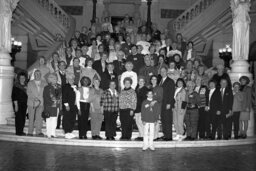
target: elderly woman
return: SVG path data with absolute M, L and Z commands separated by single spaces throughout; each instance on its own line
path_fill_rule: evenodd
M 26 93 L 27 89 L 27 76 L 25 72 L 20 72 L 17 77 L 17 81 L 14 86 L 13 89 L 12 94 L 12 98 L 14 106 L 15 115 L 15 119 L 16 135 L 23 136 L 21 135 L 26 135 L 23 131 L 25 124 L 26 117 L 27 103 L 27 99 L 28 97 Z
M 64 106 L 63 107 L 63 127 L 65 134 L 65 138 L 70 139 L 75 138 L 75 135 L 72 133 L 74 129 L 76 119 L 77 109 L 76 104 L 75 106 L 76 98 L 76 94 L 77 88 L 75 84 L 74 86 L 74 82 L 75 76 L 73 75 L 66 75 L 67 82 L 68 83 L 64 85 L 63 90 L 63 98 L 62 98 Z
M 137 85 L 135 92 L 136 90 L 137 98 L 137 103 L 135 113 L 135 119 L 137 127 L 138 127 L 139 135 L 135 140 L 142 141 L 143 139 L 143 124 L 141 118 L 141 109 L 142 105 L 141 107 L 143 101 L 147 99 L 147 95 L 148 89 L 145 85 L 145 77 L 141 76 L 139 76 L 138 83 L 138 87 Z
M 248 122 L 250 120 L 251 102 L 251 95 L 252 91 L 250 86 L 248 85 L 250 82 L 249 78 L 246 76 L 242 76 L 239 80 L 241 84 L 241 91 L 243 95 L 243 99 L 242 108 L 240 115 L 240 137 L 243 138 L 247 138 L 247 136 Z
M 53 73 L 50 73 L 47 78 L 48 83 L 47 87 L 46 85 L 43 92 L 44 106 L 44 114 L 45 112 L 48 116 L 46 119 L 46 130 L 47 136 L 48 138 L 52 138 L 56 137 L 57 115 L 58 117 L 59 111 L 60 111 L 62 102 L 61 103 L 62 95 L 62 90 L 60 85 L 58 84 L 57 83 L 57 75 Z
M 101 98 L 101 106 L 103 107 L 104 115 L 105 127 L 105 131 L 106 139 L 109 140 L 115 140 L 116 132 L 116 127 L 117 113 L 119 109 L 119 97 L 118 93 L 116 89 L 116 82 L 114 81 L 110 81 L 109 84 L 109 89 L 105 90 L 105 91 Z
M 197 139 L 197 132 L 199 115 L 198 108 L 200 105 L 200 98 L 199 94 L 194 91 L 195 85 L 195 83 L 191 81 L 188 81 L 187 84 L 187 104 L 185 118 L 185 122 L 186 126 L 187 136 L 185 139 L 186 140 L 190 140 L 192 141 Z
M 47 83 L 42 79 L 40 70 L 36 70 L 34 73 L 34 80 L 29 81 L 27 88 L 27 93 L 28 97 L 27 104 L 28 107 L 29 121 L 28 136 L 33 136 L 34 128 L 35 126 L 36 128 L 36 132 L 37 136 L 44 136 L 44 134 L 42 132 L 42 123 L 43 123 L 41 115 L 43 111 L 43 101 L 44 103 L 43 94 L 43 90 Z
M 131 86 L 133 82 L 131 78 L 130 77 L 126 77 L 123 81 L 124 89 L 121 91 L 119 99 L 120 114 L 120 118 L 122 131 L 122 135 L 121 140 L 130 140 L 132 135 L 132 125 L 133 121 L 134 111 L 136 109 L 137 101 L 136 93 L 135 91 Z
M 103 119 L 103 112 L 102 108 L 100 104 L 102 93 L 103 95 L 103 91 L 100 87 L 99 89 L 100 83 L 100 81 L 96 76 L 93 80 L 93 84 L 92 93 L 91 101 L 90 105 L 91 109 L 90 115 L 91 117 L 91 126 L 92 138 L 96 140 L 100 140 L 102 139 L 100 136 L 100 132 Z
M 177 134 L 176 137 L 173 138 L 173 140 L 177 140 L 179 141 L 183 139 L 184 131 L 184 118 L 186 110 L 186 107 L 184 106 L 186 99 L 186 92 L 185 88 L 186 86 L 185 81 L 181 78 L 179 78 L 176 83 L 176 87 L 177 87 L 175 91 L 174 97 L 175 101 L 175 103 L 173 111 L 173 121 L 175 129 Z
M 78 120 L 79 138 L 82 139 L 87 139 L 87 131 L 89 128 L 88 119 L 89 117 L 90 105 L 92 94 L 92 89 L 90 88 L 91 82 L 91 80 L 87 77 L 82 77 L 80 81 L 81 85 L 81 86 L 78 90 L 76 96 L 76 102 L 78 110 Z

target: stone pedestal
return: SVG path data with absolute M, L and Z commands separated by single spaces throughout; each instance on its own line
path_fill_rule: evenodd
M 231 67 L 232 68 L 230 73 L 229 74 L 230 78 L 232 83 L 237 82 L 239 82 L 239 78 L 242 76 L 247 76 L 250 80 L 250 84 L 251 86 L 253 81 L 252 79 L 252 75 L 249 71 L 249 63 L 245 60 L 235 60 Z M 251 110 L 249 124 L 247 135 L 249 136 L 253 136 L 254 134 L 254 112 L 255 111 Z
M 5 124 L 7 123 L 6 119 L 9 117 L 14 116 L 14 115 L 11 96 L 12 92 L 14 75 L 14 69 L 11 65 L 10 67 L 10 54 L 9 56 L 8 52 L 1 52 L 0 50 L 0 124 Z

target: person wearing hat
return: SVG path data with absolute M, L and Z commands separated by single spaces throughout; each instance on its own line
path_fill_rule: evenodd
M 57 75 L 54 73 L 50 73 L 47 78 L 48 83 L 47 87 L 46 85 L 43 92 L 44 106 L 44 112 L 48 114 L 48 116 L 50 117 L 46 118 L 46 130 L 47 136 L 48 138 L 52 138 L 56 137 L 56 130 L 57 122 L 57 118 L 62 107 L 61 108 L 62 100 L 62 92 L 61 85 L 57 84 Z
M 251 102 L 251 88 L 248 84 L 250 83 L 250 79 L 246 76 L 242 76 L 239 80 L 239 81 L 241 84 L 241 89 L 240 89 L 243 94 L 243 98 L 242 109 L 240 115 L 240 137 L 243 138 L 247 138 L 248 122 L 250 120 Z

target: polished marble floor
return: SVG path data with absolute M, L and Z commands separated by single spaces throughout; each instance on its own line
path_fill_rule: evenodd
M 167 171 L 256 171 L 256 144 L 252 145 L 223 147 L 183 148 L 161 149 L 157 149 L 154 152 L 150 151 L 142 152 L 141 149 L 135 148 L 113 148 L 79 147 L 67 146 L 45 145 L 26 143 L 20 143 L 0 141 L 0 170 L 7 171 L 35 171 L 40 170 L 53 171 L 76 171 L 78 170 L 89 171 L 156 171 L 160 170 Z

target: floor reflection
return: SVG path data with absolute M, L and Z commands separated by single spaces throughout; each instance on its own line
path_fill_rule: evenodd
M 28 171 L 33 170 L 57 170 L 64 171 L 89 170 L 96 171 L 100 170 L 105 171 L 139 171 L 143 170 L 150 171 L 162 170 L 193 171 L 229 171 L 252 171 L 256 170 L 256 165 L 255 161 L 256 157 L 256 145 L 241 146 L 221 147 L 193 148 L 182 148 L 162 149 L 158 149 L 154 152 L 148 151 L 144 152 L 140 149 L 126 148 L 113 148 L 79 147 L 65 146 L 45 145 L 26 143 L 17 143 L 0 141 L 1 150 L 0 151 L 0 170 L 24 170 Z

